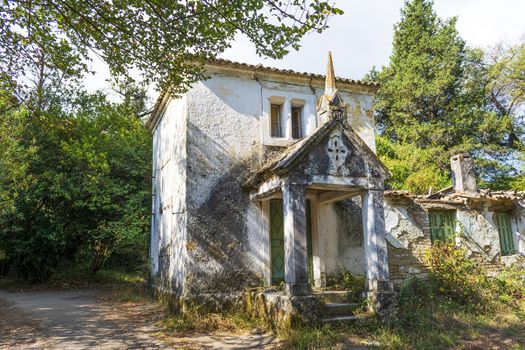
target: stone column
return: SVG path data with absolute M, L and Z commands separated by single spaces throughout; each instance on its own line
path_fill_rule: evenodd
M 372 189 L 366 192 L 362 196 L 362 210 L 364 238 L 365 271 L 366 275 L 366 284 L 367 292 L 389 292 L 393 290 L 389 280 L 389 273 L 387 248 L 383 201 L 383 191 Z
M 311 294 L 311 288 L 308 282 L 307 265 L 307 250 L 306 209 L 305 186 L 301 184 L 294 184 L 287 180 L 282 186 L 283 196 L 284 228 L 284 236 L 285 254 L 284 258 L 285 268 L 285 289 L 286 293 L 292 296 L 302 296 Z

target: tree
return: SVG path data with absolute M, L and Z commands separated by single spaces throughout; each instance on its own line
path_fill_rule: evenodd
M 423 157 L 417 160 L 421 165 L 426 163 L 428 151 L 435 151 L 434 162 L 442 175 L 449 172 L 449 157 L 458 153 L 470 153 L 475 157 L 480 177 L 487 183 L 493 182 L 498 176 L 514 169 L 510 160 L 518 144 L 515 123 L 511 123 L 509 117 L 497 109 L 487 88 L 491 86 L 492 65 L 488 65 L 483 51 L 467 48 L 455 28 L 456 18 L 443 21 L 434 13 L 432 0 L 412 0 L 406 2 L 402 11 L 401 20 L 395 27 L 393 50 L 389 65 L 377 73 L 374 69 L 366 78 L 380 84 L 375 105 L 379 133 L 397 147 L 421 150 L 412 154 Z M 398 179 L 394 188 L 415 188 L 407 183 L 407 174 L 403 183 L 398 173 L 393 176 Z M 429 183 L 419 182 L 419 192 L 425 192 L 422 187 L 433 187 L 433 181 L 428 177 Z M 404 157 L 392 159 L 399 161 Z M 379 154 L 384 158 L 388 154 Z
M 23 110 L 17 113 L 3 113 L 0 131 L 0 148 L 7 151 L 7 157 L 2 157 L 0 177 L 0 189 L 9 189 L 1 192 L 9 206 L 3 206 L 0 215 L 0 249 L 21 277 L 34 282 L 43 281 L 50 277 L 54 270 L 69 261 L 77 260 L 77 265 L 88 264 L 93 272 L 99 270 L 118 248 L 119 256 L 126 256 L 138 265 L 146 263 L 150 210 L 149 188 L 151 139 L 150 133 L 138 116 L 141 112 L 131 98 L 122 103 L 109 103 L 104 95 L 78 92 L 67 110 L 44 110 L 39 118 L 35 119 Z M 14 164 L 4 164 L 11 160 L 19 162 Z
M 486 54 L 487 59 L 486 66 L 486 79 L 487 94 L 492 108 L 499 114 L 500 118 L 508 118 L 507 130 L 508 130 L 506 143 L 511 147 L 516 147 L 523 150 L 523 139 L 525 131 L 525 45 L 523 42 L 513 46 L 506 46 L 500 43 Z
M 388 138 L 379 136 L 376 138 L 377 152 L 381 160 L 392 173 L 392 178 L 389 179 L 389 184 L 393 190 L 406 190 L 413 194 L 426 194 L 431 190 L 435 191 L 451 185 L 451 181 L 448 171 L 442 169 L 440 165 L 443 160 L 447 160 L 447 155 L 442 147 L 433 147 L 423 149 L 409 143 L 392 142 Z
M 236 33 L 243 33 L 253 42 L 259 54 L 276 58 L 285 56 L 289 47 L 297 49 L 302 36 L 313 30 L 320 32 L 326 28 L 329 16 L 343 12 L 330 5 L 330 1 L 316 0 L 219 0 L 147 1 L 129 0 L 118 1 L 98 0 L 79 1 L 75 0 L 13 1 L 0 2 L 0 66 L 4 75 L 10 75 L 17 84 L 11 87 L 22 96 L 27 79 L 23 67 L 32 66 L 38 74 L 43 75 L 47 62 L 52 62 L 64 76 L 75 77 L 88 67 L 84 64 L 92 51 L 106 62 L 115 76 L 129 76 L 132 69 L 139 69 L 147 82 L 156 81 L 161 88 L 170 88 L 174 93 L 181 92 L 192 82 L 202 77 L 202 70 L 197 61 L 206 58 L 213 58 L 229 47 Z
M 401 20 L 395 27 L 393 43 L 393 52 L 390 58 L 390 64 L 379 72 L 377 79 L 380 84 L 376 104 L 377 120 L 381 133 L 396 141 L 414 143 L 420 147 L 430 146 L 436 139 L 450 147 L 456 143 L 457 138 L 450 135 L 450 126 L 456 116 L 459 95 L 461 90 L 461 78 L 464 71 L 465 43 L 459 36 L 455 28 L 455 19 L 444 22 L 435 15 L 430 0 L 414 0 L 406 3 L 401 14 Z

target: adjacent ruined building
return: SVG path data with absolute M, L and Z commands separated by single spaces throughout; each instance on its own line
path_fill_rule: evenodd
M 182 310 L 193 305 L 204 305 L 208 308 L 219 309 L 246 299 L 246 291 L 254 288 L 249 304 L 258 303 L 269 318 L 289 320 L 290 314 L 309 319 L 351 319 L 352 305 L 337 292 L 321 292 L 329 277 L 345 272 L 364 276 L 366 281 L 363 292 L 379 309 L 388 306 L 393 295 L 393 283 L 413 275 L 424 277 L 425 271 L 419 252 L 435 240 L 449 234 L 450 219 L 473 232 L 469 237 L 493 262 L 501 257 L 499 228 L 511 220 L 512 254 L 520 252 L 523 229 L 523 198 L 518 194 L 487 194 L 476 191 L 467 162 L 457 161 L 455 188 L 425 197 L 415 197 L 403 192 L 385 191 L 385 182 L 391 175 L 376 155 L 372 99 L 377 87 L 372 84 L 335 77 L 330 55 L 326 76 L 322 76 L 219 60 L 208 62 L 205 67 L 209 78 L 194 84 L 188 92 L 177 98 L 162 93 L 149 124 L 153 133 L 153 192 L 151 250 L 151 274 L 157 290 L 168 297 Z
M 389 262 L 392 280 L 397 286 L 410 277 L 427 277 L 423 256 L 424 251 L 431 246 L 433 241 L 451 241 L 466 248 L 470 255 L 477 258 L 491 272 L 495 272 L 505 266 L 516 264 L 524 265 L 521 256 L 525 255 L 525 193 L 513 191 L 494 191 L 477 189 L 472 159 L 465 155 L 458 155 L 451 158 L 451 171 L 454 185 L 435 193 L 424 196 L 415 196 L 403 191 L 386 191 L 385 196 L 385 222 L 389 252 Z

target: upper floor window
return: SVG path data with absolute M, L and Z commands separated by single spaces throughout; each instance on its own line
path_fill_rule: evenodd
M 499 235 L 500 241 L 501 255 L 510 255 L 515 252 L 514 247 L 514 243 L 512 231 L 511 220 L 511 215 L 507 212 L 496 212 L 494 215 L 494 221 L 497 227 Z
M 296 106 L 292 106 L 291 110 L 292 124 L 292 138 L 294 139 L 298 139 L 303 137 L 302 128 L 302 107 Z
M 432 242 L 439 241 L 445 242 L 453 240 L 455 236 L 455 211 L 451 210 L 433 210 L 429 212 L 429 219 L 431 235 Z
M 277 104 L 271 104 L 271 136 L 274 137 L 282 137 L 282 116 L 281 114 L 282 106 Z
M 262 145 L 269 146 L 286 147 L 298 140 L 312 133 L 315 129 L 317 125 L 317 117 L 315 111 L 315 95 L 311 95 L 298 92 L 292 92 L 284 91 L 280 92 L 273 89 L 263 89 L 263 96 L 261 127 Z

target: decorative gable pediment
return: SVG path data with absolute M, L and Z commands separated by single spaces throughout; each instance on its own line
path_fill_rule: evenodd
M 282 177 L 288 176 L 303 179 L 307 182 L 316 177 L 324 177 L 328 176 L 346 178 L 374 178 L 382 182 L 391 176 L 388 170 L 371 149 L 366 145 L 352 128 L 342 121 L 332 119 L 324 124 L 308 137 L 298 142 L 282 152 L 280 156 L 264 166 L 251 176 L 247 183 L 251 188 L 266 179 L 276 175 Z
M 325 176 L 348 177 L 358 178 L 369 177 L 376 178 L 384 180 L 390 177 L 390 173 L 377 157 L 350 127 L 336 120 L 329 122 L 329 126 L 316 141 L 311 143 L 303 149 L 298 149 L 295 154 L 290 154 L 289 160 L 296 159 L 293 161 L 288 162 L 288 166 L 274 169 L 279 173 L 287 172 L 297 175 L 303 174 L 309 177 L 316 176 Z

